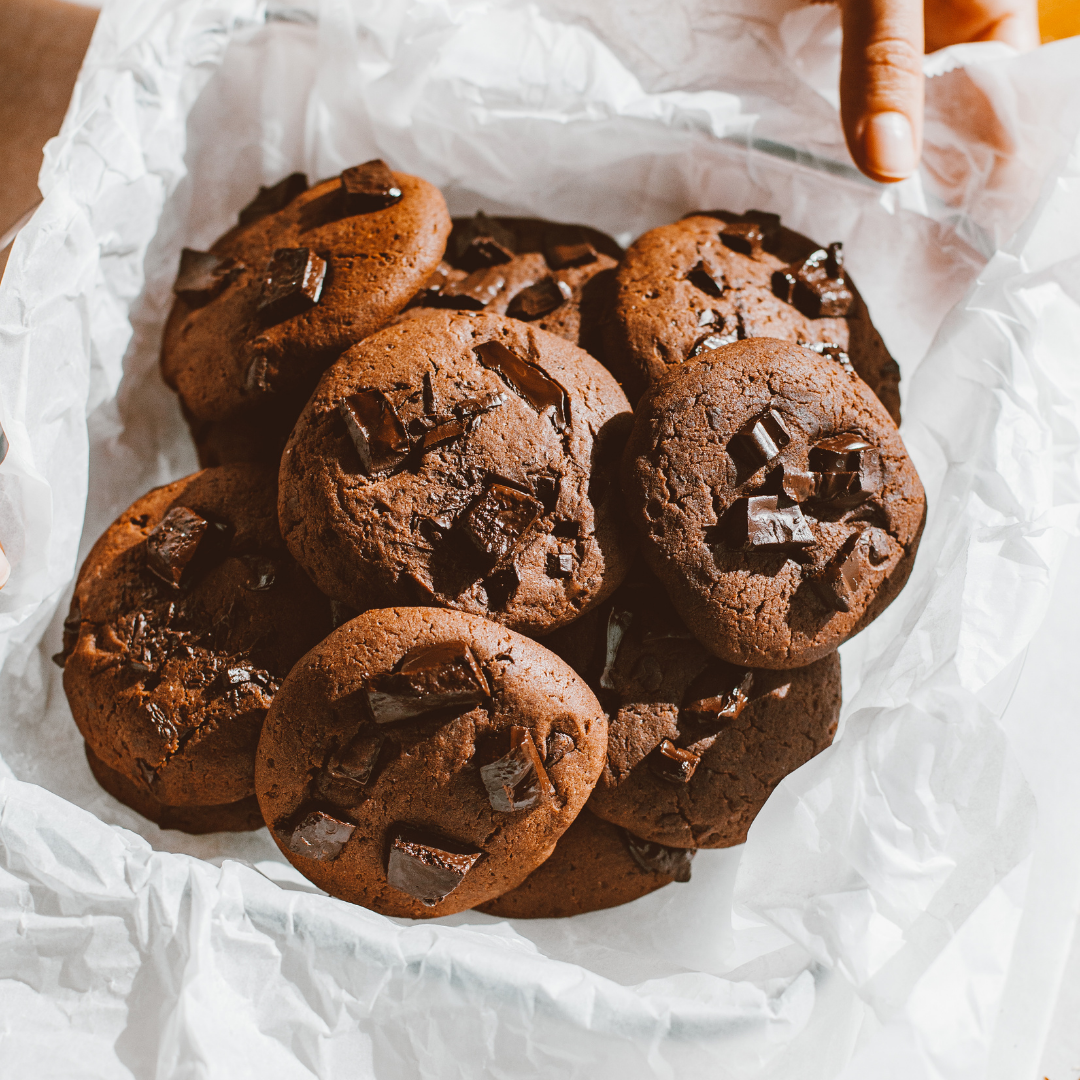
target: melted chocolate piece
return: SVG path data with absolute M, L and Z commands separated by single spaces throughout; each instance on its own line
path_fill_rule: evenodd
M 724 518 L 728 525 L 727 540 L 728 546 L 734 549 L 790 552 L 813 545 L 816 541 L 798 504 L 782 505 L 788 501 L 777 495 L 759 495 L 736 500 Z
M 513 352 L 499 341 L 489 341 L 477 346 L 472 350 L 482 365 L 496 372 L 510 387 L 542 415 L 548 407 L 554 407 L 553 422 L 556 430 L 563 431 L 569 420 L 569 401 L 565 389 L 537 365 Z
M 341 192 L 346 212 L 351 215 L 367 213 L 386 208 L 402 199 L 402 191 L 398 186 L 391 170 L 382 159 L 375 159 L 345 170 L 340 175 Z
M 831 343 L 815 343 L 803 346 L 838 363 L 849 375 L 858 375 L 848 355 L 839 345 Z
M 450 258 L 455 265 L 470 272 L 488 266 L 500 265 L 511 260 L 516 250 L 516 239 L 513 232 L 480 210 L 470 221 L 455 229 L 451 240 L 452 252 Z
M 847 433 L 820 442 L 811 447 L 809 457 L 811 467 L 820 472 L 817 490 L 818 498 L 835 506 L 845 508 L 854 507 L 881 489 L 882 479 L 881 457 L 878 448 L 858 434 Z
M 498 812 L 512 812 L 536 807 L 544 796 L 551 798 L 555 796 L 555 790 L 545 771 L 544 766 L 529 729 L 521 726 L 512 726 L 510 730 L 511 748 L 508 754 L 494 762 L 480 768 L 481 778 L 487 790 L 491 806 Z
M 492 266 L 502 265 L 510 261 L 514 256 L 514 252 L 490 236 L 477 237 L 469 243 L 458 262 L 460 268 L 470 272 Z
M 709 350 L 716 349 L 741 339 L 737 329 L 729 333 L 723 333 L 715 331 L 708 333 L 696 340 L 688 356 L 694 358 Z
M 507 316 L 527 321 L 536 319 L 550 313 L 572 297 L 571 287 L 565 283 L 550 277 L 542 280 L 518 292 L 510 302 L 506 312 Z
M 689 750 L 676 746 L 669 738 L 664 738 L 656 749 L 651 752 L 646 759 L 652 772 L 662 779 L 677 783 L 687 783 L 692 777 L 700 761 L 699 755 Z
M 687 692 L 688 700 L 680 710 L 680 721 L 684 717 L 692 723 L 705 724 L 713 728 L 721 727 L 738 717 L 749 702 L 748 696 L 753 684 L 753 672 L 735 668 L 725 664 L 712 666 L 696 679 Z
M 767 477 L 762 489 L 763 494 L 780 495 L 796 503 L 806 502 L 816 494 L 819 477 L 817 473 L 800 471 L 781 462 Z
M 362 389 L 338 404 L 338 409 L 354 445 L 364 473 L 369 476 L 390 471 L 403 462 L 411 449 L 408 435 L 393 405 L 381 391 L 373 389 Z
M 503 610 L 520 585 L 520 580 L 516 569 L 512 564 L 500 568 L 483 580 L 482 584 L 487 595 L 487 603 L 490 610 Z
M 575 740 L 570 736 L 561 732 L 553 732 L 548 739 L 546 756 L 544 760 L 545 769 L 549 769 L 560 762 L 566 755 L 576 749 Z
M 423 453 L 459 438 L 467 432 L 469 426 L 467 421 L 459 418 L 444 418 L 436 418 L 435 425 L 425 432 L 421 441 L 421 448 Z
M 313 307 L 320 299 L 327 267 L 326 261 L 306 247 L 280 248 L 275 251 L 265 273 L 262 292 L 257 307 L 258 311 L 276 319 L 295 316 Z
M 528 528 L 543 510 L 541 504 L 533 497 L 503 484 L 492 483 L 463 518 L 463 531 L 476 549 L 490 559 L 501 560 L 513 551 Z
M 748 422 L 733 437 L 729 445 L 729 452 L 735 450 L 754 463 L 760 465 L 766 464 L 778 455 L 782 449 L 790 443 L 791 437 L 778 410 L 771 408 L 764 413 Z
M 462 310 L 470 310 L 479 311 L 495 300 L 506 283 L 505 275 L 496 267 L 489 267 L 474 271 L 462 280 L 452 280 L 443 286 L 439 293 L 438 300 L 439 306 Z
M 772 279 L 773 291 L 781 299 L 793 305 L 809 318 L 840 317 L 848 315 L 855 299 L 846 283 L 843 272 L 842 244 L 832 243 L 827 249 L 818 249 L 802 260 L 774 272 Z
M 396 671 L 371 678 L 365 692 L 369 709 L 374 720 L 381 724 L 413 719 L 440 709 L 473 707 L 490 698 L 490 690 L 486 678 L 471 649 L 465 642 L 452 641 L 431 645 L 419 646 L 406 653 Z
M 612 690 L 617 689 L 612 679 L 612 673 L 622 641 L 634 618 L 633 612 L 622 610 L 618 610 L 613 607 L 609 613 L 606 625 L 605 640 L 605 662 L 599 681 L 600 688 Z
M 244 389 L 249 393 L 268 393 L 273 390 L 270 379 L 269 363 L 266 357 L 258 356 L 250 364 L 245 374 Z
M 723 292 L 722 286 L 715 280 L 705 267 L 703 263 L 699 261 L 695 266 L 686 276 L 686 280 L 696 288 L 707 295 L 716 298 L 721 297 Z
M 546 574 L 552 578 L 570 578 L 573 573 L 573 556 L 569 553 L 548 553 L 546 557 Z
M 287 176 L 277 183 L 269 187 L 260 186 L 257 194 L 251 202 L 240 211 L 238 219 L 240 225 L 248 225 L 282 209 L 298 196 L 308 189 L 307 177 L 302 173 L 297 172 Z
M 214 295 L 230 282 L 244 269 L 244 265 L 232 259 L 224 259 L 210 252 L 204 252 L 184 247 L 182 250 L 178 274 L 172 290 L 177 295 L 184 295 L 190 298 L 200 299 Z
M 455 890 L 483 853 L 462 854 L 450 852 L 430 844 L 423 843 L 401 836 L 396 836 L 390 850 L 387 871 L 387 881 L 393 887 L 419 900 L 426 906 L 433 906 Z
M 171 509 L 146 538 L 146 555 L 148 569 L 172 588 L 179 589 L 185 574 L 194 559 L 199 546 L 210 525 L 209 521 L 186 507 L 178 506 Z
M 544 254 L 548 262 L 553 269 L 561 269 L 571 267 L 577 267 L 594 262 L 598 259 L 598 254 L 595 248 L 586 241 L 575 243 L 556 243 L 551 245 Z
M 243 586 L 250 591 L 266 591 L 274 585 L 277 573 L 277 569 L 273 561 L 268 558 L 260 556 L 251 556 L 244 559 L 248 567 L 250 576 Z
M 841 612 L 850 612 L 854 606 L 858 591 L 871 569 L 870 554 L 866 534 L 857 532 L 847 538 L 835 556 L 818 576 L 811 579 L 811 584 L 821 599 L 830 607 Z
M 361 732 L 337 755 L 331 757 L 327 767 L 327 775 L 335 781 L 361 786 L 369 783 L 386 737 L 380 732 Z
M 691 879 L 691 861 L 696 853 L 695 849 L 674 848 L 655 842 L 644 840 L 623 829 L 628 849 L 635 862 L 645 871 L 672 877 L 676 882 L 685 883 Z
M 748 256 L 755 257 L 761 255 L 764 234 L 760 225 L 750 222 L 733 222 L 724 225 L 720 232 L 720 237 L 725 246 L 735 251 Z
M 287 838 L 282 836 L 289 850 L 299 855 L 319 861 L 332 861 L 336 859 L 355 830 L 355 825 L 339 819 L 319 810 L 308 813 L 292 830 Z
M 456 416 L 471 421 L 483 414 L 491 411 L 504 405 L 507 399 L 506 394 L 501 393 L 489 393 L 478 399 L 467 399 L 454 405 L 453 410 Z

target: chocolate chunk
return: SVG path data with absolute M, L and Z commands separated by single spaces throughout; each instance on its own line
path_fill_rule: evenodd
M 734 449 L 755 464 L 766 464 L 778 455 L 782 449 L 790 443 L 791 437 L 779 412 L 771 408 L 764 413 L 745 424 L 733 437 L 729 445 L 729 453 Z
M 836 362 L 850 375 L 858 375 L 847 352 L 838 345 L 833 343 L 813 343 L 804 347 Z
M 549 407 L 554 407 L 553 423 L 557 430 L 562 431 L 569 421 L 569 401 L 565 389 L 537 365 L 513 352 L 499 341 L 489 341 L 477 346 L 472 350 L 482 365 L 494 371 L 520 396 L 541 414 Z
M 455 229 L 451 239 L 451 261 L 464 270 L 472 271 L 487 266 L 499 265 L 509 261 L 516 251 L 516 240 L 513 232 L 480 210 L 470 221 Z
M 633 620 L 634 616 L 632 612 L 612 608 L 607 619 L 605 637 L 605 662 L 599 681 L 600 688 L 615 690 L 615 685 L 612 679 L 612 673 L 622 641 Z
M 722 287 L 707 270 L 700 260 L 686 276 L 686 280 L 696 288 L 707 295 L 717 298 L 721 296 L 723 291 Z
M 554 269 L 560 269 L 585 265 L 594 262 L 598 259 L 598 254 L 595 248 L 586 241 L 575 243 L 556 243 L 549 246 L 544 254 L 550 266 Z
M 850 612 L 855 603 L 858 591 L 871 569 L 868 539 L 863 532 L 857 532 L 848 537 L 834 557 L 819 575 L 811 579 L 811 584 L 822 600 L 836 611 Z
M 572 296 L 572 290 L 566 283 L 549 277 L 541 280 L 517 293 L 511 300 L 506 312 L 508 316 L 526 321 L 530 321 L 547 314 L 559 307 Z
M 431 372 L 425 372 L 422 377 L 422 402 L 425 415 L 435 415 L 437 406 Z
M 502 393 L 488 393 L 479 398 L 473 399 L 467 399 L 454 405 L 453 410 L 456 416 L 470 421 L 483 414 L 491 411 L 504 405 L 507 399 L 506 394 Z
M 573 556 L 569 553 L 548 553 L 546 557 L 546 575 L 553 578 L 568 578 L 572 576 L 573 570 Z
M 455 853 L 401 836 L 396 836 L 390 850 L 387 871 L 387 881 L 393 887 L 419 900 L 426 906 L 433 906 L 452 892 L 461 882 L 481 856 L 482 852 L 467 854 Z
M 676 882 L 685 883 L 691 879 L 691 861 L 696 853 L 695 849 L 674 848 L 655 842 L 644 840 L 624 830 L 627 847 L 634 861 L 645 871 L 672 877 Z
M 481 310 L 496 299 L 506 283 L 505 275 L 494 266 L 474 271 L 461 280 L 451 280 L 441 289 L 438 299 L 438 306 L 462 310 Z
M 332 757 L 327 766 L 327 773 L 330 778 L 343 783 L 361 786 L 368 784 L 371 778 L 385 739 L 384 734 L 377 732 L 363 732 L 357 736 L 338 754 Z
M 800 471 L 781 462 L 767 477 L 762 489 L 763 494 L 781 495 L 794 502 L 801 503 L 810 499 L 816 494 L 819 477 L 817 473 Z
M 411 450 L 408 435 L 393 405 L 381 391 L 373 389 L 362 389 L 338 404 L 338 408 L 357 452 L 363 471 L 369 476 L 389 471 L 401 464 Z
M 834 242 L 826 249 L 818 249 L 802 260 L 774 272 L 772 280 L 773 290 L 778 297 L 793 305 L 809 318 L 840 317 L 847 316 L 855 299 L 846 283 L 843 273 L 842 245 Z
M 561 477 L 546 474 L 530 477 L 532 491 L 542 504 L 545 512 L 550 513 L 554 511 L 557 505 L 561 486 Z M 577 536 L 577 522 L 571 522 L 574 528 L 573 537 Z M 555 528 L 564 527 L 567 523 L 556 522 Z M 569 535 L 564 532 L 555 535 Z
M 497 560 L 505 558 L 517 545 L 528 528 L 543 510 L 541 504 L 533 497 L 503 484 L 492 483 L 463 518 L 463 531 L 477 550 L 489 558 Z
M 412 719 L 445 708 L 461 708 L 478 705 L 491 696 L 486 678 L 469 646 L 465 642 L 455 641 L 416 647 L 405 654 L 396 672 L 372 677 L 365 692 L 371 714 L 376 723 L 389 723 Z
M 153 789 L 159 779 L 158 771 L 146 761 L 141 758 L 135 758 L 135 764 L 139 771 L 141 779 L 148 788 Z
M 714 728 L 720 727 L 737 718 L 749 702 L 748 696 L 753 684 L 753 673 L 727 664 L 712 665 L 692 683 L 687 692 L 687 701 L 680 710 L 680 721 L 684 717 L 692 723 L 702 723 Z
M 487 603 L 490 610 L 503 610 L 521 583 L 516 568 L 512 565 L 507 565 L 499 568 L 483 580 L 482 584 L 487 595 Z
M 547 743 L 547 752 L 544 761 L 545 769 L 549 769 L 560 762 L 566 755 L 576 749 L 575 741 L 570 735 L 555 731 L 549 737 Z
M 510 261 L 514 256 L 514 252 L 490 236 L 475 237 L 467 246 L 458 260 L 458 265 L 462 269 L 470 272 L 489 267 L 502 265 Z
M 273 388 L 271 382 L 269 364 L 267 358 L 263 356 L 258 356 L 253 359 L 246 372 L 244 382 L 244 389 L 249 393 L 270 393 Z
M 813 545 L 816 541 L 798 504 L 782 505 L 788 501 L 777 495 L 759 495 L 737 500 L 725 516 L 727 546 L 734 549 L 790 552 L 805 547 Z
M 402 197 L 402 191 L 398 186 L 391 170 L 382 159 L 375 159 L 345 170 L 340 175 L 341 191 L 346 212 L 351 215 L 367 213 L 383 209 L 399 201 Z
M 268 187 L 260 187 L 254 199 L 240 211 L 238 218 L 239 224 L 248 225 L 270 214 L 281 210 L 300 194 L 308 189 L 307 177 L 302 173 L 294 173 L 287 176 L 277 183 Z
M 677 783 L 687 783 L 692 777 L 701 758 L 690 750 L 678 747 L 669 739 L 665 738 L 648 756 L 647 761 L 652 772 L 660 778 Z
M 882 479 L 881 457 L 877 447 L 857 434 L 847 433 L 820 442 L 811 447 L 809 457 L 811 467 L 820 473 L 817 489 L 817 498 L 836 506 L 846 508 L 854 507 L 881 489 Z
M 53 663 L 62 669 L 65 667 L 67 658 L 69 653 L 62 650 L 61 651 L 51 655 L 51 659 Z
M 758 224 L 750 222 L 733 222 L 724 225 L 720 232 L 720 237 L 725 246 L 735 251 L 748 256 L 755 257 L 761 255 L 764 233 Z
M 173 287 L 173 292 L 178 295 L 183 295 L 193 298 L 209 297 L 218 292 L 244 269 L 243 264 L 231 259 L 224 259 L 210 252 L 204 252 L 184 247 L 182 250 L 178 275 Z
M 250 556 L 243 559 L 249 570 L 249 576 L 243 587 L 250 591 L 266 591 L 274 585 L 276 579 L 277 569 L 273 561 L 265 557 L 259 556 Z
M 554 521 L 552 529 L 552 535 L 557 538 L 562 539 L 579 539 L 582 534 L 582 527 L 580 522 L 576 520 L 559 518 Z
M 438 418 L 434 426 L 425 432 L 421 441 L 421 449 L 425 452 L 452 441 L 464 435 L 468 429 L 468 421 L 452 417 L 450 418 Z
M 689 354 L 689 358 L 694 358 L 709 350 L 716 349 L 741 339 L 737 329 L 736 330 L 729 333 L 711 332 L 697 339 L 694 344 Z
M 332 861 L 336 859 L 355 830 L 355 825 L 339 819 L 319 810 L 309 813 L 293 828 L 287 837 L 282 836 L 289 850 L 299 855 L 321 861 Z
M 179 506 L 171 509 L 151 532 L 146 541 L 147 565 L 151 572 L 175 589 L 179 589 L 185 573 L 195 557 L 198 548 L 211 523 L 187 507 Z
M 258 311 L 274 318 L 285 318 L 294 316 L 313 307 L 321 296 L 327 265 L 325 261 L 307 247 L 280 248 L 275 251 L 265 273 L 262 291 L 257 307 Z
M 511 726 L 511 748 L 508 754 L 492 763 L 481 767 L 480 774 L 488 793 L 490 804 L 497 812 L 508 812 L 533 808 L 539 804 L 543 796 L 554 798 L 555 790 L 547 775 L 529 729 L 522 726 Z

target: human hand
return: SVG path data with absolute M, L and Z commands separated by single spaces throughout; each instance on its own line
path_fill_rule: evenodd
M 921 152 L 923 113 L 922 54 L 961 42 L 998 40 L 1025 51 L 1039 45 L 1037 0 L 842 0 L 843 46 L 840 88 L 841 114 L 848 147 L 858 167 L 871 178 L 886 183 L 904 179 L 916 170 Z

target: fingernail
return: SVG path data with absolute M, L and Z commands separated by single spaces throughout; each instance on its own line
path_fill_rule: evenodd
M 2 547 L 0 547 L 0 590 L 6 585 L 10 575 L 10 564 L 3 551 Z
M 902 179 L 911 175 L 917 167 L 917 161 L 913 129 L 910 120 L 902 113 L 892 111 L 873 114 L 866 121 L 863 134 L 863 148 L 868 167 L 878 175 L 895 179 Z

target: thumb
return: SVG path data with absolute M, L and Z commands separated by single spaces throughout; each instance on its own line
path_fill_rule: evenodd
M 923 104 L 923 0 L 843 0 L 843 47 L 840 87 L 841 115 L 848 147 L 858 167 L 874 180 L 893 183 L 915 173 L 921 151 Z

